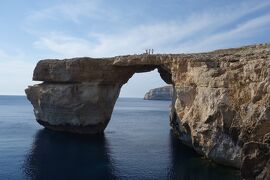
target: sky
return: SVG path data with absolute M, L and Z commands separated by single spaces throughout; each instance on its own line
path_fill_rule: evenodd
M 244 45 L 270 42 L 270 0 L 264 0 L 165 0 L 76 0 L 48 0 L 44 1 L 30 0 L 11 0 L 0 2 L 0 21 L 1 25 L 0 32 L 0 95 L 23 95 L 25 87 L 39 82 L 31 82 L 34 67 L 39 60 L 51 58 L 67 58 L 88 56 L 93 57 L 110 57 L 120 55 L 143 53 L 146 48 L 154 49 L 156 53 L 186 53 L 210 51 L 221 48 L 237 47 Z M 135 74 L 122 89 L 120 96 L 125 97 L 142 97 L 149 89 L 165 85 L 156 70 L 148 73 Z

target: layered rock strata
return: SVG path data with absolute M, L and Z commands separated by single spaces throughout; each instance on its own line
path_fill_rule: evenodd
M 269 178 L 269 171 L 270 118 L 270 45 L 255 45 L 232 49 L 219 50 L 207 53 L 189 54 L 145 55 L 122 56 L 111 58 L 96 59 L 88 58 L 78 58 L 63 60 L 43 60 L 38 63 L 34 72 L 33 80 L 44 81 L 39 85 L 29 86 L 26 90 L 27 97 L 33 105 L 36 118 L 39 123 L 48 128 L 56 130 L 78 133 L 94 134 L 103 132 L 109 122 L 113 108 L 121 87 L 135 73 L 150 71 L 157 68 L 162 79 L 166 82 L 173 85 L 173 95 L 170 122 L 173 130 L 182 142 L 193 148 L 199 153 L 216 162 L 241 169 L 244 178 Z
M 85 134 L 93 134 L 102 133 L 106 127 L 110 119 L 114 105 L 119 95 L 121 86 L 128 81 L 135 72 L 140 72 L 149 71 L 155 69 L 156 65 L 149 65 L 137 68 L 138 67 L 114 67 L 113 64 L 116 60 L 111 58 L 105 59 L 79 58 L 73 58 L 75 59 L 63 60 L 43 60 L 38 63 L 34 71 L 33 80 L 44 81 L 42 84 L 31 86 L 26 89 L 26 93 L 28 98 L 34 107 L 34 111 L 37 121 L 42 125 L 50 129 Z
M 144 100 L 172 100 L 173 90 L 172 86 L 164 86 L 162 87 L 161 87 L 149 90 L 145 95 L 144 98 Z

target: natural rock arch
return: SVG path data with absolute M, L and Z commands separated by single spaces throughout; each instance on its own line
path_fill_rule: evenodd
M 34 71 L 33 80 L 45 81 L 44 83 L 30 87 L 26 91 L 28 98 L 33 104 L 37 121 L 42 125 L 50 129 L 83 134 L 97 134 L 103 132 L 110 120 L 113 109 L 120 92 L 121 87 L 136 73 L 147 72 L 157 69 L 162 79 L 167 83 L 172 83 L 170 72 L 161 64 L 148 64 L 149 60 L 153 61 L 156 57 L 152 55 L 144 55 L 142 56 L 128 56 L 104 59 L 82 58 L 77 58 L 66 60 L 43 60 L 38 63 Z M 129 66 L 121 63 L 127 60 L 139 62 L 143 57 L 146 62 L 141 64 L 136 64 Z
M 49 129 L 87 134 L 94 134 L 103 132 L 109 122 L 114 105 L 121 88 L 134 73 L 150 71 L 157 68 L 162 79 L 166 82 L 173 85 L 174 93 L 171 112 L 171 125 L 173 130 L 182 142 L 192 147 L 199 153 L 219 163 L 242 169 L 243 176 L 250 178 L 266 176 L 270 174 L 270 96 L 270 45 L 257 45 L 225 50 L 219 50 L 208 53 L 164 55 L 151 55 L 147 54 L 98 59 L 86 58 L 77 58 L 65 60 L 43 60 L 38 63 L 34 72 L 33 80 L 43 81 L 43 83 L 27 87 L 26 93 L 34 108 L 35 115 L 38 122 Z

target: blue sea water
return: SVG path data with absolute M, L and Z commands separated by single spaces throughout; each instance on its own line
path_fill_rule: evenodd
M 170 130 L 169 121 L 169 108 L 170 102 L 166 101 L 146 101 L 141 99 L 129 98 L 119 98 L 117 102 L 110 122 L 103 136 L 95 137 L 85 137 L 55 132 L 45 129 L 36 123 L 31 105 L 24 96 L 0 96 L 0 180 L 22 180 L 26 179 L 47 180 L 82 180 L 87 179 L 91 180 L 114 179 L 172 179 L 187 180 L 208 179 L 229 180 L 240 179 L 240 175 L 239 171 L 231 168 L 221 166 L 211 162 L 198 155 L 191 149 L 180 143 Z

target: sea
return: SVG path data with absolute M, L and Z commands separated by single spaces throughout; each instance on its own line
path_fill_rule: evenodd
M 182 144 L 178 138 L 173 134 L 169 125 L 169 121 L 170 101 L 157 101 L 145 100 L 137 98 L 119 98 L 116 104 L 110 121 L 103 135 L 97 136 L 82 136 L 65 133 L 56 132 L 48 130 L 39 125 L 35 120 L 32 106 L 25 96 L 0 96 L 0 180 L 26 180 L 30 179 L 39 180 L 108 180 L 112 179 L 135 180 L 169 179 L 186 180 L 230 180 L 241 179 L 239 170 L 219 165 L 212 162 L 199 155 L 192 149 Z

